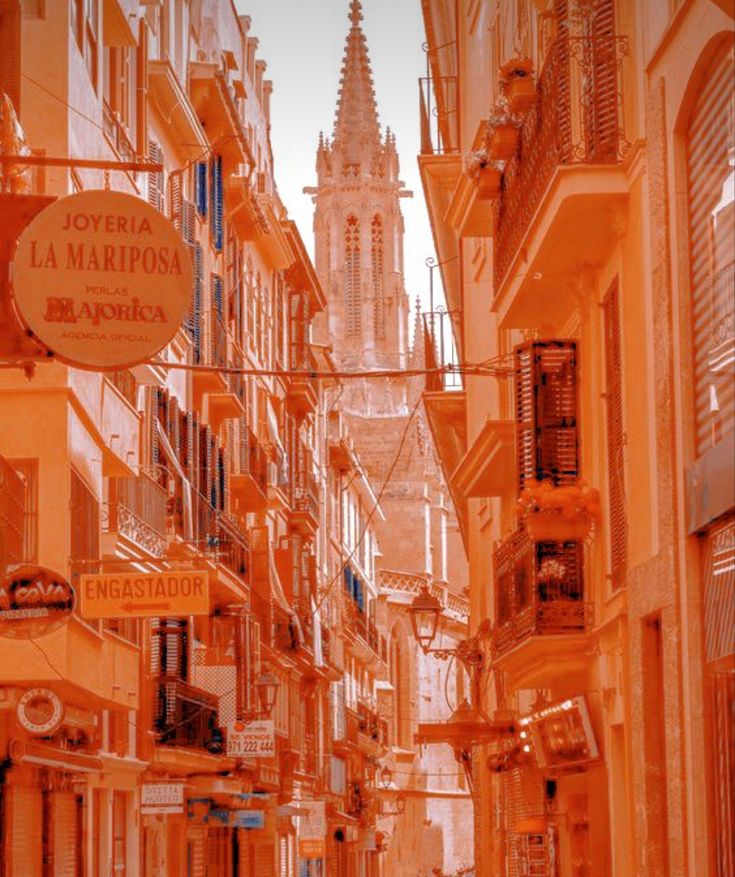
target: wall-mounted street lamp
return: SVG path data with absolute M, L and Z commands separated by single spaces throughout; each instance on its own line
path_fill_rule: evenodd
M 260 705 L 260 709 L 248 711 L 244 713 L 242 720 L 247 723 L 260 719 L 268 719 L 271 715 L 274 708 L 278 690 L 280 686 L 280 681 L 275 675 L 269 672 L 263 672 L 259 674 L 256 683 L 256 688 Z
M 481 669 L 484 658 L 484 653 L 481 647 L 481 641 L 484 637 L 485 629 L 483 625 L 475 636 L 458 642 L 456 648 L 451 649 L 441 648 L 432 649 L 431 645 L 436 637 L 442 606 L 439 600 L 429 592 L 428 587 L 424 585 L 419 593 L 412 601 L 409 612 L 414 636 L 425 654 L 432 654 L 442 661 L 454 657 L 470 668 Z
M 376 778 L 379 786 L 382 790 L 389 791 L 392 787 L 393 771 L 386 765 L 381 768 L 377 773 Z M 380 812 L 380 816 L 397 816 L 402 815 L 405 811 L 405 799 L 403 795 L 397 793 L 394 810 L 388 810 L 383 807 Z

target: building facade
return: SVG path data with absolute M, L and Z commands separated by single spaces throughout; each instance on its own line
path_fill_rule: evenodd
M 466 374 L 461 392 L 427 387 L 426 406 L 452 496 L 467 521 L 472 626 L 487 657 L 475 706 L 489 718 L 468 730 L 475 772 L 475 862 L 477 875 L 729 875 L 733 873 L 733 284 L 733 5 L 705 0 L 665 4 L 598 0 L 591 2 L 426 2 L 422 3 L 428 46 L 427 78 L 421 82 L 422 153 L 418 158 L 449 310 L 458 314 L 454 334 L 464 363 L 485 366 L 485 373 Z
M 269 136 L 271 84 L 249 19 L 229 1 L 3 3 L 0 7 L 1 158 L 24 156 L 28 163 L 3 161 L 0 304 L 0 551 L 4 587 L 45 571 L 80 594 L 90 576 L 110 589 L 137 577 L 198 576 L 207 583 L 208 601 L 198 614 L 160 602 L 152 612 L 130 602 L 107 618 L 79 601 L 65 623 L 22 639 L 14 635 L 6 588 L 0 602 L 0 874 L 4 877 L 107 877 L 394 877 L 465 864 L 470 824 L 467 780 L 450 755 L 418 752 L 412 740 L 416 724 L 463 695 L 466 678 L 453 667 L 448 681 L 431 655 L 417 657 L 407 612 L 417 588 L 428 583 L 441 598 L 448 644 L 465 636 L 468 612 L 457 533 L 422 419 L 410 420 L 422 389 L 402 375 L 381 385 L 381 413 L 396 451 L 404 426 L 421 455 L 402 459 L 397 489 L 377 448 L 360 442 L 370 410 L 358 407 L 367 387 L 338 377 L 338 369 L 405 368 L 410 358 L 407 299 L 402 284 L 398 167 L 393 138 L 379 140 L 381 224 L 374 226 L 374 271 L 354 261 L 350 275 L 381 293 L 351 286 L 352 316 L 375 339 L 366 357 L 336 325 L 344 318 L 334 291 L 344 280 L 311 263 L 302 239 L 279 197 Z M 88 191 L 127 193 L 171 222 L 192 264 L 191 302 L 182 326 L 159 355 L 116 371 L 73 368 L 27 335 L 16 310 L 12 267 L 17 239 L 30 220 L 63 196 Z M 339 136 L 353 148 L 360 94 L 343 112 Z M 239 735 L 270 721 L 258 757 Z M 353 3 L 349 44 L 360 53 L 359 4 Z M 400 522 L 410 522 L 411 550 L 396 540 Z

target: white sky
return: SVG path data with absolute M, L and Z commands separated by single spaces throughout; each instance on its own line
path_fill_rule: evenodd
M 277 184 L 281 196 L 311 253 L 313 244 L 313 209 L 310 197 L 302 194 L 302 187 L 316 184 L 315 161 L 319 130 L 331 136 L 348 25 L 349 0 L 235 0 L 239 11 L 252 17 L 251 35 L 259 38 L 258 56 L 267 62 L 266 78 L 273 79 L 272 114 L 272 140 Z M 425 74 L 425 55 L 421 48 L 425 38 L 419 0 L 363 0 L 364 20 L 362 24 L 367 39 L 382 131 L 389 126 L 396 135 L 401 167 L 401 178 L 415 196 L 401 200 L 405 221 L 405 282 L 412 306 L 417 294 L 422 295 L 424 311 L 428 309 L 428 271 L 423 263 L 426 257 L 435 255 L 416 160 L 420 145 L 418 78 Z M 441 284 L 438 270 L 434 282 Z

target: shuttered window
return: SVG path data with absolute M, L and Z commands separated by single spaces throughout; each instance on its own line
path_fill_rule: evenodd
M 97 572 L 100 556 L 100 516 L 99 503 L 81 477 L 72 470 L 71 477 L 71 509 L 70 560 L 74 579 L 80 574 Z
M 210 177 L 211 227 L 212 243 L 216 250 L 221 251 L 223 246 L 223 177 L 222 156 L 217 155 L 212 158 L 210 165 Z
M 515 351 L 517 444 L 519 488 L 523 489 L 529 480 L 549 480 L 558 485 L 575 483 L 578 474 L 577 405 L 577 354 L 575 341 L 537 341 L 517 347 Z
M 617 588 L 623 583 L 627 560 L 627 523 L 625 507 L 624 454 L 620 307 L 617 279 L 608 292 L 603 303 L 603 312 L 605 343 L 605 360 L 608 484 L 609 531 L 610 537 L 610 567 L 612 588 Z
M 165 188 L 163 171 L 148 173 L 147 194 L 148 203 L 163 213 L 164 205 L 164 190 Z M 159 144 L 153 140 L 149 140 L 148 145 L 148 159 L 150 162 L 163 163 L 163 152 Z
M 735 282 L 735 94 L 732 87 L 735 76 L 732 42 L 720 49 L 703 76 L 698 98 L 691 116 L 687 133 L 687 150 L 692 337 L 694 364 L 695 449 L 698 456 L 735 429 Z
M 618 72 L 618 48 L 615 36 L 614 0 L 592 0 L 585 24 L 585 35 L 587 39 L 582 46 L 585 53 L 585 68 L 588 74 L 583 83 L 584 97 L 585 148 L 587 160 L 594 162 L 613 162 L 618 154 L 619 129 L 619 97 L 617 80 Z

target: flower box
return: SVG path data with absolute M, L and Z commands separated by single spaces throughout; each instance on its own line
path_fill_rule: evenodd
M 514 155 L 517 145 L 519 137 L 519 132 L 517 127 L 513 125 L 497 126 L 492 133 L 489 144 L 489 153 L 492 159 L 505 161 L 509 159 Z
M 502 175 L 500 171 L 492 167 L 480 168 L 475 178 L 477 190 L 477 197 L 481 200 L 491 200 L 495 198 L 499 195 Z
M 534 541 L 550 541 L 555 542 L 578 541 L 584 541 L 589 534 L 592 524 L 592 519 L 590 515 L 584 514 L 567 515 L 556 510 L 544 510 L 542 511 L 528 511 L 525 517 L 525 525 L 530 537 Z
M 533 77 L 524 75 L 525 76 L 514 76 L 509 79 L 506 86 L 506 95 L 510 109 L 514 113 L 521 114 L 527 112 L 533 105 L 535 101 L 536 93 L 535 81 Z

